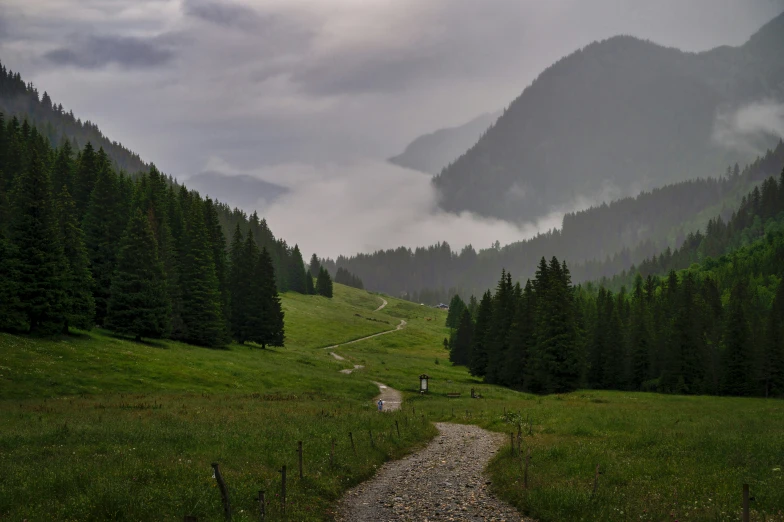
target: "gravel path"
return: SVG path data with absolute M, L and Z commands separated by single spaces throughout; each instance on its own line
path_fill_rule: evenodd
M 341 522 L 432 521 L 492 521 L 519 522 L 525 520 L 515 509 L 492 496 L 488 490 L 489 482 L 483 471 L 488 461 L 504 441 L 503 435 L 491 433 L 475 426 L 444 423 L 437 423 L 440 434 L 424 449 L 402 460 L 386 463 L 374 478 L 349 491 L 340 502 L 337 520 Z
M 383 411 L 394 411 L 400 409 L 402 402 L 402 395 L 400 391 L 390 388 L 383 384 L 378 382 L 373 382 L 379 387 L 380 393 L 374 400 L 375 404 L 379 399 L 383 401 Z
M 382 301 L 382 303 L 378 308 L 373 311 L 376 312 L 377 312 L 381 310 L 385 307 L 387 306 L 388 302 L 383 298 L 379 297 Z
M 343 357 L 333 352 L 331 352 L 331 355 L 337 360 L 342 361 L 346 359 Z
M 395 329 L 385 331 L 375 334 L 364 337 L 351 341 L 326 347 L 323 349 L 335 349 L 339 347 L 355 343 L 379 336 L 384 335 L 398 331 L 402 329 L 406 326 L 407 322 L 401 319 L 400 323 L 399 323 Z
M 340 370 L 340 373 L 347 374 L 347 375 L 352 373 L 353 371 L 364 368 L 364 366 L 362 365 L 354 365 L 354 368 L 352 369 L 344 369 Z

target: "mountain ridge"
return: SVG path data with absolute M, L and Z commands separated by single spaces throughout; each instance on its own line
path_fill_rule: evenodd
M 545 69 L 513 102 L 477 142 L 432 180 L 440 193 L 442 208 L 452 212 L 471 211 L 479 214 L 518 222 L 533 219 L 555 206 L 567 204 L 575 194 L 598 194 L 598 186 L 611 183 L 627 196 L 633 189 L 711 175 L 728 163 L 751 161 L 756 154 L 726 149 L 714 141 L 713 131 L 719 110 L 733 111 L 749 103 L 765 99 L 784 100 L 784 68 L 777 62 L 775 50 L 784 47 L 784 31 L 777 31 L 784 23 L 784 13 L 767 24 L 740 47 L 725 46 L 698 53 L 689 53 L 629 36 L 618 36 L 586 45 Z M 763 150 L 776 144 L 772 134 L 754 144 Z

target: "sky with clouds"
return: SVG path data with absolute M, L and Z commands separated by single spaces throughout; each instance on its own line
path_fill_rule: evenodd
M 331 255 L 405 244 L 413 246 L 448 239 L 456 249 L 467 241 L 484 248 L 497 239 L 504 243 L 530 235 L 534 229 L 558 224 L 558 210 L 527 228 L 462 216 L 441 216 L 426 176 L 384 164 L 382 159 L 398 153 L 413 137 L 437 128 L 459 124 L 479 114 L 504 108 L 549 64 L 592 41 L 626 33 L 690 51 L 741 44 L 764 23 L 784 10 L 784 0 L 550 0 L 193 0 L 0 0 L 0 61 L 84 119 L 94 121 L 108 135 L 181 180 L 207 171 L 261 178 L 290 189 L 277 203 L 257 202 L 276 233 L 312 251 Z M 339 243 L 325 240 L 327 226 L 346 231 Z M 214 195 L 231 201 L 231 193 Z

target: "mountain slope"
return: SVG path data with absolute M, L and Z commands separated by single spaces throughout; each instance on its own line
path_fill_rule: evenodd
M 518 221 L 536 217 L 559 205 L 569 204 L 577 194 L 598 196 L 608 184 L 626 193 L 655 184 L 711 175 L 727 164 L 751 159 L 749 150 L 726 150 L 714 138 L 714 127 L 718 114 L 729 114 L 746 104 L 766 99 L 784 100 L 784 69 L 776 55 L 784 46 L 784 13 L 764 27 L 740 48 L 723 47 L 701 53 L 687 53 L 623 35 L 590 45 L 562 59 L 542 73 L 509 107 L 477 144 L 433 179 L 442 196 L 442 206 L 449 211 L 471 210 L 480 214 Z M 753 145 L 760 151 L 773 144 L 775 137 L 762 135 Z
M 732 169 L 723 177 L 684 181 L 662 187 L 564 216 L 562 227 L 498 249 L 475 250 L 467 246 L 458 255 L 445 243 L 414 249 L 401 248 L 347 257 L 342 256 L 327 264 L 333 272 L 339 266 L 361 277 L 366 288 L 395 295 L 408 294 L 410 298 L 432 304 L 449 299 L 451 293 L 458 291 L 465 297 L 471 294 L 480 295 L 495 284 L 495 276 L 504 268 L 523 281 L 533 275 L 542 256 L 549 258 L 554 255 L 569 260 L 574 282 L 579 282 L 613 275 L 669 247 L 676 248 L 691 234 L 704 229 L 710 220 L 719 215 L 726 220 L 745 195 L 764 179 L 781 173 L 784 162 L 784 142 L 780 142 L 775 148 L 743 169 Z
M 480 137 L 501 114 L 500 112 L 481 115 L 462 125 L 455 127 L 440 129 L 417 138 L 408 145 L 402 153 L 389 159 L 390 162 L 399 166 L 432 174 L 436 174 L 455 160 L 476 142 Z

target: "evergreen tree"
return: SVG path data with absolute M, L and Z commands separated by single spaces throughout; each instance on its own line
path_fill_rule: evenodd
M 321 268 L 321 265 L 316 254 L 317 253 L 313 253 L 310 260 L 309 267 L 309 272 L 312 278 L 318 277 L 319 272 Z
M 533 288 L 529 279 L 522 292 L 522 296 L 518 301 L 513 322 L 510 329 L 507 342 L 508 347 L 505 366 L 502 371 L 501 378 L 506 385 L 516 389 L 527 389 L 527 382 L 530 377 L 530 372 L 528 356 L 530 348 L 533 343 L 533 330 L 535 302 Z
M 750 395 L 752 391 L 752 361 L 750 356 L 748 343 L 750 335 L 745 309 L 747 294 L 747 289 L 742 283 L 738 283 L 732 290 L 728 309 L 724 340 L 725 356 L 725 372 L 723 384 L 723 392 L 730 395 Z
M 446 320 L 446 326 L 450 328 L 457 328 L 462 317 L 463 311 L 467 309 L 465 304 L 459 295 L 455 294 L 450 301 L 449 308 Z
M 89 141 L 79 154 L 73 181 L 73 196 L 76 204 L 76 208 L 81 212 L 80 217 L 85 213 L 93 191 L 98 180 L 101 175 L 101 170 L 105 166 L 100 164 L 98 156 L 95 152 L 92 145 Z
M 11 240 L 15 248 L 16 258 L 13 263 L 16 296 L 15 300 L 19 305 L 19 312 L 24 316 L 30 332 L 51 332 L 61 329 L 66 302 L 64 274 L 67 268 L 57 224 L 56 215 L 51 194 L 50 180 L 39 151 L 31 147 L 28 166 L 17 178 L 13 194 L 14 212 L 11 227 Z
M 205 224 L 202 201 L 195 198 L 190 205 L 190 212 L 185 232 L 183 257 L 180 278 L 182 301 L 183 340 L 189 343 L 204 346 L 219 346 L 225 344 L 226 340 L 225 322 L 222 315 L 220 290 L 207 229 Z
M 127 225 L 127 216 L 123 216 L 119 206 L 121 199 L 116 175 L 111 169 L 108 158 L 101 151 L 93 161 L 98 164 L 98 176 L 94 184 L 82 225 L 94 284 L 93 289 L 96 314 L 95 320 L 97 325 L 102 325 L 106 314 L 112 278 L 116 266 L 117 244 Z
M 163 264 L 159 258 L 155 238 L 149 219 L 143 215 L 141 209 L 136 209 L 120 242 L 117 266 L 112 282 L 105 323 L 106 328 L 120 334 L 132 336 L 139 342 L 143 338 L 157 338 L 164 337 L 168 331 L 170 307 L 166 292 L 165 275 Z
M 292 291 L 303 294 L 305 294 L 307 289 L 305 278 L 305 271 L 304 262 L 298 246 L 296 243 L 289 256 L 289 265 L 288 269 L 289 283 L 288 288 Z
M 511 281 L 511 275 L 502 269 L 501 277 L 497 285 L 497 290 L 493 300 L 493 309 L 489 331 L 485 338 L 485 342 L 487 350 L 487 367 L 485 377 L 486 382 L 504 384 L 501 378 L 507 355 L 507 343 L 509 331 L 511 327 L 514 313 L 518 299 Z
M 221 299 L 221 314 L 228 328 L 229 323 L 230 303 L 230 298 L 228 280 L 228 262 L 226 250 L 226 242 L 214 203 L 210 198 L 206 198 L 204 206 L 204 218 L 207 229 L 208 240 L 212 255 Z
M 16 250 L 10 241 L 7 240 L 2 230 L 0 230 L 0 330 L 15 329 L 19 329 L 24 326 L 25 319 L 21 313 L 21 304 L 18 298 L 18 277 L 15 269 L 17 258 Z
M 284 314 L 276 286 L 273 262 L 266 248 L 262 248 L 256 266 L 255 279 L 261 282 L 260 289 L 262 298 L 261 300 L 262 306 L 260 314 L 261 319 L 259 332 L 251 340 L 262 345 L 262 350 L 268 346 L 284 347 L 285 332 L 284 321 Z
M 317 294 L 326 297 L 331 298 L 333 295 L 333 285 L 329 274 L 325 268 L 321 267 L 318 276 L 316 283 L 315 289 Z
M 649 379 L 651 350 L 650 343 L 651 337 L 648 314 L 643 286 L 642 276 L 638 274 L 635 280 L 634 290 L 632 296 L 632 309 L 630 335 L 632 366 L 632 380 L 631 385 L 633 389 L 640 389 L 643 383 Z
M 493 299 L 490 291 L 486 291 L 483 295 L 478 308 L 471 351 L 471 355 L 469 363 L 469 370 L 472 376 L 485 376 L 487 368 L 487 350 L 488 334 L 492 317 L 493 309 Z
M 449 358 L 452 363 L 456 365 L 467 365 L 469 362 L 473 333 L 473 322 L 470 314 L 467 309 L 464 309 L 461 316 L 456 330 L 450 343 L 450 354 Z
M 235 228 L 230 249 L 229 289 L 230 293 L 230 330 L 232 338 L 241 344 L 248 338 L 246 334 L 250 312 L 249 305 L 250 298 L 249 287 L 252 276 L 252 262 L 255 245 L 250 231 L 247 240 L 244 239 L 238 222 Z
M 311 295 L 316 295 L 316 290 L 314 284 L 313 278 L 309 270 L 306 274 L 306 294 Z
M 764 345 L 761 377 L 764 388 L 764 396 L 784 396 L 784 279 L 779 282 L 774 300 L 768 316 Z
M 86 331 L 93 327 L 95 312 L 95 304 L 92 293 L 93 282 L 89 267 L 89 263 L 82 230 L 79 226 L 75 204 L 68 191 L 67 186 L 63 184 L 57 202 L 57 206 L 60 235 L 64 249 L 64 254 L 68 267 L 65 277 L 66 302 L 64 330 L 67 334 L 69 325 Z

